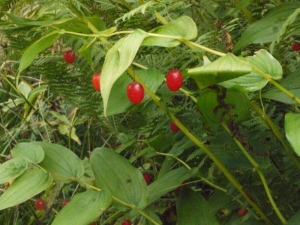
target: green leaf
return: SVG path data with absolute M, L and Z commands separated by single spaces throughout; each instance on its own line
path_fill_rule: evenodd
M 197 83 L 200 88 L 205 88 L 211 85 L 224 81 L 239 77 L 243 75 L 247 74 L 251 72 L 251 67 L 241 62 L 237 57 L 230 53 L 219 58 L 213 62 L 207 65 L 200 67 L 189 69 L 183 72 L 184 74 L 195 79 Z
M 235 122 L 240 122 L 250 118 L 249 101 L 244 93 L 243 93 L 228 89 L 226 91 L 226 96 L 224 101 L 231 109 L 224 115 L 226 109 L 219 107 L 218 96 L 217 90 L 211 89 L 210 90 L 206 90 L 202 92 L 198 99 L 197 104 L 200 111 L 202 115 L 203 122 L 208 126 L 213 123 L 219 123 L 227 120 L 232 117 Z
M 277 38 L 277 34 L 281 28 L 286 19 L 299 7 L 300 7 L 300 3 L 282 3 L 268 12 L 263 18 L 255 22 L 249 26 L 235 45 L 234 47 L 234 51 L 237 51 L 250 44 L 251 43 L 267 43 L 271 42 Z
M 106 148 L 97 148 L 92 151 L 91 157 L 91 163 L 92 167 L 95 177 L 95 183 L 96 187 L 103 189 L 107 192 L 111 192 L 113 196 L 128 204 L 130 204 L 138 208 L 142 208 L 147 205 L 148 197 L 148 191 L 146 183 L 140 171 L 130 164 L 128 160 L 124 158 L 113 150 Z
M 104 114 L 107 114 L 106 110 L 107 110 L 108 101 L 113 85 L 117 80 L 131 64 L 139 48 L 141 43 L 148 34 L 141 30 L 137 30 L 130 34 L 126 37 L 119 40 L 107 53 L 103 66 L 101 74 L 101 93 L 103 98 L 104 108 Z
M 21 158 L 14 158 L 12 159 L 7 161 L 0 165 L 0 184 L 2 184 L 11 181 L 19 176 L 24 173 L 24 172 L 27 168 L 27 163 Z
M 40 146 L 34 142 L 29 142 L 27 143 L 20 143 L 15 146 L 11 151 L 12 156 L 15 158 L 20 158 L 23 160 L 24 160 L 29 163 L 39 163 L 43 160 L 45 155 L 44 151 L 41 146 Z
M 53 44 L 63 32 L 64 31 L 59 30 L 55 30 L 57 31 L 54 31 L 45 36 L 34 43 L 27 48 L 21 58 L 19 68 L 19 73 L 20 73 L 28 67 L 33 61 L 37 55 L 37 54 L 41 52 Z
M 252 65 L 259 69 L 265 73 L 270 75 L 273 79 L 277 80 L 282 78 L 283 73 L 282 68 L 280 64 L 268 51 L 264 50 L 259 50 L 254 54 L 256 55 L 243 59 Z M 251 73 L 234 79 L 228 80 L 218 84 L 224 87 L 241 91 L 247 92 L 251 92 L 259 90 L 263 88 L 268 82 L 266 79 L 256 72 L 252 70 Z
M 283 87 L 295 95 L 295 96 L 300 97 L 300 81 L 299 77 L 300 73 L 300 70 L 294 72 L 293 73 L 288 75 L 280 84 Z M 262 97 L 270 99 L 292 105 L 297 104 L 295 101 L 284 93 L 279 90 L 279 89 L 274 87 L 274 88 L 271 89 L 263 94 Z
M 300 156 L 300 137 L 299 139 L 300 133 L 300 114 L 287 113 L 285 116 L 285 130 L 287 139 L 296 153 Z
M 178 221 L 177 222 L 178 225 L 200 225 L 198 224 L 205 225 L 219 225 L 219 223 L 216 218 L 214 214 L 213 210 L 208 203 L 201 194 L 199 194 L 189 189 L 184 188 L 180 193 L 179 199 L 176 206 L 177 210 Z
M 29 170 L 24 173 L 13 182 L 11 186 L 9 186 L 7 190 L 1 195 L 0 200 L 0 210 L 2 210 L 19 204 L 25 201 L 38 194 L 46 189 L 52 184 L 53 180 L 52 176 L 48 173 L 47 173 L 40 169 L 31 169 L 33 170 Z
M 186 180 L 192 177 L 193 175 L 193 171 L 188 169 L 184 167 L 180 167 L 180 168 L 172 170 L 162 176 L 158 179 L 153 182 L 148 186 L 149 192 L 149 204 L 150 204 L 158 199 L 162 196 L 171 191 L 176 189 L 179 186 Z
M 68 182 L 73 178 L 79 179 L 83 176 L 84 172 L 84 167 L 82 161 L 70 150 L 64 147 L 57 144 L 50 143 L 44 142 L 34 142 L 41 146 L 45 152 L 45 156 L 43 161 L 39 165 L 46 170 L 53 176 L 55 180 L 62 182 Z
M 186 16 L 181 16 L 181 17 L 169 23 L 162 26 L 158 27 L 151 31 L 149 32 L 152 33 L 168 36 L 172 36 L 189 40 L 196 38 L 198 33 L 196 24 L 195 23 L 190 17 Z M 142 45 L 151 46 L 171 47 L 175 47 L 181 43 L 180 40 L 173 38 L 151 36 L 147 38 L 143 41 Z
M 58 214 L 53 221 L 52 225 L 64 225 L 68 224 L 77 225 L 87 225 L 95 221 L 103 212 L 105 210 L 111 205 L 112 198 L 109 194 L 103 191 L 99 191 L 90 189 L 82 193 L 76 194 L 71 200 Z
M 127 73 L 125 73 L 114 83 L 109 99 L 107 109 L 107 116 L 125 112 L 133 106 L 133 105 L 128 99 L 126 94 L 126 90 L 128 83 L 132 81 L 132 80 Z M 134 71 L 137 75 L 147 86 L 151 91 L 155 93 L 160 86 L 164 81 L 165 75 L 159 71 L 153 68 L 150 68 L 146 70 L 136 70 Z M 144 99 L 145 100 L 149 98 L 147 94 Z

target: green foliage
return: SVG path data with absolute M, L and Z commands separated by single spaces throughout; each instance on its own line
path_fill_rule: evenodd
M 0 121 L 0 196 L 0 224 L 89 224 L 94 221 L 98 224 L 121 224 L 126 218 L 135 224 L 284 224 L 297 221 L 300 204 L 299 190 L 300 168 L 298 135 L 299 95 L 299 52 L 292 51 L 291 44 L 299 41 L 300 20 L 299 5 L 296 1 L 262 1 L 170 0 L 154 1 L 77 0 L 33 1 L 0 1 L 1 16 Z M 126 87 L 131 80 L 142 83 L 146 93 L 143 102 L 133 106 L 126 96 Z M 185 71 L 184 85 L 176 92 L 171 92 L 164 81 L 165 75 L 171 68 Z M 101 73 L 101 93 L 94 91 L 91 80 L 94 73 Z M 63 61 L 63 54 L 67 49 L 76 53 L 76 59 L 71 65 Z M 33 200 L 41 198 L 47 202 L 44 211 L 36 212 L 33 206 Z M 141 173 L 149 173 L 153 182 L 147 186 Z M 248 208 L 248 214 L 241 218 L 237 215 L 238 208 Z M 180 128 L 179 132 L 171 132 L 170 121 Z M 71 199 L 63 209 L 61 204 L 64 199 Z

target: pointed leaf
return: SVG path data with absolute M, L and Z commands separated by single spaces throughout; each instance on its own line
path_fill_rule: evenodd
M 110 195 L 103 191 L 99 191 L 90 189 L 82 193 L 76 194 L 66 206 L 61 210 L 53 221 L 52 225 L 63 225 L 67 224 L 78 225 L 87 225 L 91 223 L 97 219 L 111 204 L 112 199 Z
M 300 114 L 287 113 L 285 116 L 285 130 L 287 139 L 296 153 L 300 156 L 300 137 L 299 139 L 300 133 Z
M 102 70 L 101 75 L 101 93 L 103 98 L 104 108 L 104 114 L 106 115 L 107 106 L 110 93 L 113 85 L 117 80 L 131 64 L 139 48 L 141 43 L 148 34 L 141 30 L 137 30 L 130 34 L 126 37 L 119 40 L 107 53 Z
M 190 40 L 196 38 L 198 33 L 196 24 L 195 23 L 190 17 L 186 16 L 183 16 L 169 23 L 154 29 L 154 30 L 150 31 L 150 33 L 152 33 L 169 36 L 175 36 L 179 38 L 183 38 L 187 40 Z M 171 47 L 175 47 L 175 46 L 180 44 L 181 42 L 177 39 L 172 38 L 160 37 L 150 36 L 144 40 L 142 44 L 148 46 L 154 46 Z
M 45 155 L 44 151 L 41 146 L 33 142 L 30 142 L 26 143 L 20 143 L 15 146 L 11 151 L 12 156 L 15 158 L 20 158 L 23 160 L 24 160 L 29 163 L 39 163 L 43 160 Z
M 178 187 L 186 180 L 192 177 L 193 175 L 193 171 L 183 167 L 170 171 L 162 176 L 160 178 L 153 182 L 148 186 L 149 192 L 149 204 L 155 201 L 161 197 L 162 196 L 171 191 L 176 189 Z
M 48 173 L 47 173 L 40 169 L 31 169 L 33 170 L 29 170 L 24 173 L 13 182 L 11 186 L 1 195 L 0 200 L 0 210 L 14 206 L 26 201 L 27 200 L 43 191 L 49 187 L 52 184 L 53 180 L 52 176 Z
M 27 163 L 21 158 L 14 158 L 12 159 L 7 161 L 1 165 L 0 166 L 0 184 L 2 184 L 11 181 L 19 176 L 24 173 L 27 168 Z
M 270 75 L 274 79 L 281 79 L 283 73 L 282 68 L 280 64 L 268 51 L 264 50 L 258 50 L 254 56 L 248 57 L 243 60 L 248 62 L 252 65 L 261 70 L 265 73 Z M 227 88 L 239 90 L 239 91 L 250 92 L 256 91 L 261 89 L 269 82 L 259 74 L 252 70 L 251 73 L 234 79 L 228 80 L 218 84 Z
M 230 53 L 226 55 L 205 66 L 195 68 L 186 70 L 184 74 L 195 79 L 197 83 L 200 88 L 205 88 L 211 85 L 224 81 L 239 77 L 243 75 L 247 74 L 251 72 L 251 67 L 243 63 L 235 56 Z
M 64 31 L 59 30 L 55 30 L 57 31 L 54 31 L 45 36 L 34 43 L 27 48 L 21 58 L 19 68 L 19 73 L 20 73 L 28 67 L 33 61 L 37 55 L 37 54 L 41 52 L 53 44 L 63 32 Z
M 179 199 L 176 206 L 177 210 L 178 221 L 177 224 L 180 225 L 188 225 L 186 224 L 193 225 L 218 225 L 219 223 L 216 218 L 213 210 L 208 203 L 201 194 L 199 194 L 189 189 L 184 188 L 180 193 Z
M 50 143 L 44 142 L 34 142 L 42 147 L 45 153 L 44 159 L 39 165 L 46 170 L 53 176 L 55 180 L 62 182 L 68 182 L 72 179 L 76 178 L 79 179 L 83 176 L 84 172 L 84 167 L 82 162 L 73 152 L 66 148 L 57 144 Z
M 124 158 L 113 150 L 106 148 L 97 148 L 92 151 L 91 157 L 91 163 L 92 167 L 95 177 L 95 185 L 99 188 L 112 193 L 112 197 L 113 196 L 127 203 L 135 206 L 139 208 L 142 208 L 146 206 L 148 198 L 148 191 L 146 183 L 140 171 L 130 164 L 128 160 Z
M 300 7 L 300 3 L 282 3 L 268 12 L 263 18 L 252 24 L 248 27 L 234 47 L 234 51 L 237 51 L 241 49 L 251 43 L 267 43 L 271 42 L 276 39 L 278 33 L 286 19 L 299 7 Z

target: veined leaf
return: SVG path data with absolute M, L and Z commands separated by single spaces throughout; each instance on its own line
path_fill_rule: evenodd
M 300 133 L 300 114 L 287 113 L 285 116 L 285 130 L 287 139 L 296 153 L 296 154 L 300 156 L 300 137 L 299 139 Z
M 103 66 L 101 74 L 101 93 L 103 98 L 104 110 L 104 114 L 107 115 L 107 107 L 108 101 L 110 94 L 113 85 L 117 80 L 131 64 L 144 38 L 148 36 L 148 34 L 141 30 L 137 30 L 130 34 L 126 37 L 119 40 L 107 53 Z
M 251 72 L 251 67 L 241 62 L 237 57 L 230 53 L 219 58 L 213 62 L 207 65 L 200 67 L 189 69 L 183 72 L 184 74 L 195 79 L 195 80 L 200 88 L 205 88 L 211 85 L 224 81 L 239 77 L 243 75 L 247 74 Z
M 91 163 L 92 167 L 95 177 L 95 185 L 99 188 L 104 190 L 107 192 L 111 192 L 113 196 L 128 204 L 133 205 L 138 208 L 142 208 L 146 206 L 148 201 L 148 191 L 146 183 L 140 171 L 129 163 L 129 161 L 111 149 L 105 148 L 97 148 L 92 151 L 91 157 Z
M 252 24 L 248 27 L 234 47 L 234 51 L 237 51 L 241 49 L 251 43 L 267 43 L 271 42 L 277 38 L 277 34 L 281 28 L 286 19 L 299 7 L 300 7 L 300 3 L 289 2 L 291 3 L 283 3 L 274 8 L 267 13 L 265 17 Z
M 52 225 L 64 225 L 68 224 L 77 225 L 87 225 L 91 223 L 97 219 L 103 212 L 105 210 L 111 205 L 112 198 L 109 194 L 103 191 L 99 191 L 90 189 L 82 193 L 76 194 L 66 206 L 61 210 L 53 221 Z
M 47 173 L 40 169 L 31 169 L 33 170 L 29 170 L 24 173 L 13 182 L 11 186 L 1 195 L 0 200 L 0 210 L 2 210 L 10 207 L 15 206 L 25 201 L 38 194 L 46 189 L 52 184 L 53 180 L 52 176 L 48 173 Z
M 269 75 L 276 80 L 282 78 L 283 71 L 281 66 L 279 62 L 266 50 L 263 49 L 256 52 L 254 56 L 249 57 L 242 59 Z M 250 92 L 257 91 L 263 88 L 268 82 L 266 79 L 256 72 L 252 70 L 251 73 L 239 77 L 234 79 L 228 80 L 218 84 L 229 89 L 234 89 L 245 92 Z
M 1 165 L 0 166 L 0 184 L 2 184 L 10 181 L 18 177 L 22 174 L 24 173 L 27 168 L 27 163 L 21 158 L 14 158 L 12 159 L 7 161 Z
M 64 31 L 60 30 L 57 30 L 52 32 L 35 42 L 27 48 L 21 58 L 19 68 L 19 73 L 20 73 L 28 67 L 33 61 L 37 55 L 37 54 L 41 52 L 53 44 Z
M 29 163 L 39 163 L 43 160 L 45 155 L 44 151 L 41 146 L 40 146 L 34 142 L 30 142 L 26 143 L 20 143 L 15 146 L 11 151 L 12 156 L 15 158 L 20 158 L 25 161 Z
M 45 153 L 45 156 L 43 160 L 39 165 L 46 170 L 53 176 L 55 180 L 62 182 L 68 182 L 72 179 L 76 178 L 79 179 L 83 176 L 84 172 L 84 167 L 82 161 L 70 150 L 64 147 L 57 144 L 50 143 L 44 142 L 34 142 L 42 147 Z
M 196 38 L 198 33 L 196 24 L 195 23 L 190 17 L 186 16 L 183 16 L 169 23 L 156 28 L 149 33 L 151 33 L 168 36 L 172 36 L 189 40 Z M 151 46 L 173 47 L 177 46 L 181 43 L 180 40 L 173 38 L 162 37 L 154 36 L 149 36 L 151 37 L 147 37 L 143 42 L 142 45 Z

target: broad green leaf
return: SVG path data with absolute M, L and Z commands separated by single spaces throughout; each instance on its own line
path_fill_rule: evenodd
M 287 139 L 296 153 L 300 156 L 300 137 L 300 114 L 288 113 L 285 116 L 285 130 Z
M 149 204 L 157 200 L 162 196 L 171 191 L 174 190 L 179 186 L 186 180 L 192 177 L 193 175 L 193 171 L 188 169 L 184 167 L 180 167 L 180 168 L 172 170 L 162 176 L 158 179 L 153 182 L 148 186 L 149 192 Z
M 181 17 L 169 23 L 156 28 L 149 33 L 152 33 L 162 35 L 163 35 L 167 37 L 162 37 L 152 36 L 148 37 L 143 41 L 142 45 L 151 46 L 171 47 L 175 47 L 181 43 L 180 40 L 173 38 L 168 38 L 167 36 L 171 36 L 184 39 L 189 40 L 196 38 L 198 33 L 196 24 L 195 23 L 190 17 L 186 16 L 181 16 Z
M 273 79 L 277 80 L 282 78 L 282 68 L 280 64 L 268 51 L 264 50 L 259 50 L 254 54 L 256 55 L 243 59 L 252 65 L 259 69 L 265 73 L 270 75 Z M 227 88 L 239 90 L 239 91 L 250 92 L 256 91 L 262 89 L 268 82 L 266 79 L 256 72 L 252 70 L 251 73 L 234 79 L 228 80 L 218 84 Z
M 251 72 L 251 67 L 241 62 L 237 57 L 230 53 L 226 55 L 205 66 L 189 69 L 183 72 L 184 74 L 195 79 L 197 83 L 200 88 L 205 88 L 211 85 L 224 81 L 239 77 L 243 75 L 247 74 Z
M 114 83 L 109 99 L 107 109 L 107 116 L 120 113 L 125 112 L 131 107 L 134 105 L 128 100 L 126 93 L 126 88 L 128 84 L 128 83 L 132 82 L 132 80 L 127 73 L 125 73 Z M 144 82 L 151 91 L 155 93 L 160 86 L 164 81 L 165 75 L 159 71 L 153 68 L 150 68 L 146 70 L 136 70 L 134 71 L 137 76 Z M 149 97 L 147 94 L 144 99 L 144 101 L 148 99 Z
M 37 54 L 41 52 L 50 46 L 57 40 L 60 35 L 64 33 L 65 32 L 61 30 L 57 30 L 48 34 L 42 38 L 35 42 L 27 48 L 21 58 L 19 68 L 19 73 L 20 73 L 28 67 L 33 61 L 37 55 Z
M 184 188 L 180 193 L 180 195 L 176 205 L 178 221 L 177 222 L 178 225 L 197 225 L 201 224 L 202 225 L 219 225 L 219 223 L 216 218 L 213 210 L 211 207 L 201 194 L 197 193 L 192 190 Z
M 103 191 L 99 191 L 90 189 L 82 193 L 76 194 L 66 206 L 60 210 L 58 214 L 52 223 L 52 225 L 64 225 L 68 224 L 77 225 L 87 225 L 95 221 L 98 217 L 102 215 L 103 211 L 107 209 L 111 204 L 112 199 L 110 195 Z
M 300 97 L 300 80 L 299 78 L 300 74 L 300 70 L 294 72 L 293 73 L 288 75 L 280 84 L 283 87 L 295 95 L 295 96 Z M 284 93 L 279 90 L 279 89 L 274 87 L 274 88 L 271 89 L 263 94 L 262 97 L 270 99 L 292 105 L 296 104 L 296 102 L 291 98 Z
M 39 165 L 46 170 L 53 176 L 55 180 L 62 182 L 68 182 L 73 178 L 79 179 L 83 176 L 84 172 L 84 167 L 82 161 L 70 150 L 60 145 L 51 143 L 43 142 L 34 142 L 41 146 L 45 152 L 45 156 L 43 161 Z
M 223 115 L 227 109 L 220 106 L 217 97 L 222 93 L 218 93 L 215 89 L 209 89 L 211 90 L 206 90 L 202 92 L 198 99 L 197 104 L 200 111 L 202 115 L 203 122 L 208 126 L 212 123 L 219 123 L 228 120 L 231 116 L 235 122 L 240 122 L 250 118 L 249 101 L 244 93 L 228 89 L 227 90 L 221 89 L 224 93 L 226 90 L 226 96 L 224 101 L 230 109 L 225 115 Z
M 19 176 L 24 173 L 24 172 L 27 168 L 27 163 L 21 158 L 14 158 L 12 159 L 7 161 L 0 165 L 0 184 L 2 184 L 11 181 Z
M 248 45 L 252 43 L 267 43 L 271 42 L 276 39 L 278 33 L 286 19 L 299 7 L 300 7 L 300 3 L 282 3 L 268 12 L 263 18 L 255 22 L 249 26 L 235 45 L 234 47 L 234 51 L 237 51 Z
M 11 151 L 12 156 L 15 158 L 20 158 L 24 160 L 29 163 L 39 163 L 43 160 L 45 155 L 44 151 L 41 146 L 40 146 L 34 142 L 30 142 L 26 143 L 20 143 L 15 146 Z
M 144 38 L 148 36 L 148 34 L 141 30 L 137 30 L 130 34 L 126 37 L 121 39 L 108 51 L 102 68 L 101 77 L 101 93 L 103 98 L 104 110 L 104 114 L 106 115 L 108 101 L 113 85 L 117 80 L 131 64 Z
M 108 192 L 111 192 L 113 196 L 127 203 L 135 206 L 138 208 L 142 208 L 146 206 L 148 201 L 148 191 L 146 183 L 140 171 L 129 163 L 129 161 L 111 149 L 105 148 L 97 148 L 92 151 L 91 157 L 91 163 L 92 167 L 95 177 L 95 186 Z
M 52 176 L 48 173 L 47 173 L 40 169 L 32 169 L 25 172 L 13 182 L 11 186 L 1 195 L 0 200 L 0 210 L 2 210 L 19 204 L 26 201 L 32 197 L 38 194 L 48 188 L 52 184 L 53 180 Z

